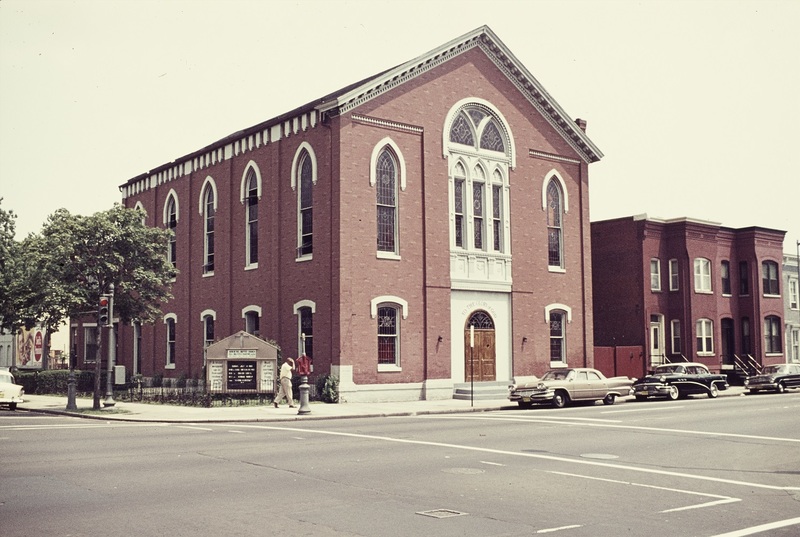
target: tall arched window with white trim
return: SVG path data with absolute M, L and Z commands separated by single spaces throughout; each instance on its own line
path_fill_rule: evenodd
M 177 267 L 177 204 L 174 195 L 169 195 L 165 211 L 166 217 L 166 228 L 170 231 L 168 253 L 168 260 L 172 265 L 173 267 Z
M 166 368 L 174 368 L 176 363 L 176 324 L 177 316 L 174 314 L 169 314 L 165 316 L 164 321 L 166 328 Z
M 550 352 L 550 362 L 566 362 L 566 332 L 567 316 L 566 312 L 559 310 L 551 310 L 549 314 Z
M 299 166 L 297 167 L 298 201 L 298 257 L 309 255 L 313 254 L 313 166 L 311 157 L 307 151 L 303 150 L 299 160 Z
M 547 210 L 548 254 L 548 267 L 564 268 L 563 243 L 563 218 L 564 210 L 563 201 L 563 196 L 560 185 L 556 178 L 552 178 L 549 182 L 547 188 Z
M 378 360 L 378 365 L 400 366 L 400 350 L 399 333 L 400 307 L 395 304 L 385 303 L 379 305 L 377 309 Z
M 255 171 L 252 167 L 249 167 L 245 181 L 246 185 L 246 265 L 251 266 L 258 264 L 258 204 L 259 194 L 258 183 Z
M 204 255 L 203 274 L 210 274 L 214 272 L 215 256 L 215 244 L 214 240 L 215 228 L 215 216 L 216 204 L 214 188 L 208 183 L 203 194 L 203 212 L 204 238 Z
M 376 178 L 377 228 L 377 251 L 398 253 L 397 245 L 398 241 L 398 213 L 397 209 L 398 193 L 398 168 L 397 159 L 389 147 L 385 147 L 380 153 L 377 160 L 375 173 Z
M 454 192 L 454 242 L 456 247 L 461 248 L 465 248 L 465 221 L 464 198 L 464 192 L 466 181 L 466 173 L 462 163 L 458 162 L 455 167 L 453 174 Z

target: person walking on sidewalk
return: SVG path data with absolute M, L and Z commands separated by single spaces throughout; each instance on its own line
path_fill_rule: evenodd
M 286 397 L 290 408 L 295 408 L 293 397 L 292 380 L 293 372 L 295 368 L 295 361 L 290 357 L 286 357 L 280 369 L 279 380 L 279 390 L 273 402 L 275 408 L 279 408 L 279 403 L 283 397 Z

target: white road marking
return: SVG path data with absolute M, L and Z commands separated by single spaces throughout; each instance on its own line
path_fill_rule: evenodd
M 606 414 L 633 413 L 634 412 L 644 412 L 664 410 L 673 410 L 682 409 L 685 407 L 682 405 L 678 406 L 666 405 L 659 405 L 655 406 L 644 408 L 645 407 L 632 409 L 609 410 L 601 411 L 601 413 Z
M 755 440 L 763 440 L 796 443 L 800 443 L 800 438 L 774 437 L 733 433 L 679 429 L 650 427 L 627 425 L 618 425 L 612 422 L 606 423 L 588 423 L 562 420 L 558 421 L 548 419 L 534 418 L 527 419 L 498 416 L 469 416 L 421 415 L 415 417 L 421 419 L 429 419 L 433 418 L 455 420 L 488 420 L 511 421 L 568 425 L 581 425 L 589 427 L 602 427 L 644 431 L 685 434 L 705 436 L 737 438 Z
M 209 428 L 192 426 L 180 425 L 176 425 L 175 427 L 177 428 L 193 430 L 206 431 L 211 431 L 215 429 Z
M 495 454 L 516 457 L 521 457 L 593 466 L 658 475 L 664 475 L 675 477 L 763 489 L 783 491 L 800 491 L 800 486 L 788 487 L 691 474 L 598 461 L 549 455 L 539 453 L 521 452 L 429 441 L 397 438 L 364 434 L 277 426 L 241 424 L 241 428 L 249 428 L 289 432 L 298 432 L 306 434 L 313 434 L 373 440 L 406 444 L 427 446 Z
M 707 507 L 741 501 L 741 499 L 731 497 L 678 489 L 657 486 L 596 477 L 569 473 L 554 471 L 550 471 L 550 473 L 567 476 L 587 479 L 640 487 L 686 494 L 695 495 L 713 498 L 717 498 L 717 500 L 705 503 L 660 511 L 660 513 L 667 513 Z
M 536 531 L 537 534 L 541 534 L 550 533 L 563 530 L 569 529 L 573 529 L 582 527 L 582 525 L 569 525 L 567 526 L 557 527 L 555 528 L 543 529 Z
M 109 423 L 85 423 L 63 424 L 39 425 L 24 425 L 0 426 L 0 429 L 20 431 L 25 430 L 44 430 L 67 429 L 88 429 L 97 428 L 120 427 L 165 427 L 169 424 L 163 423 L 142 423 L 120 422 L 111 422 Z
M 499 466 L 505 466 L 507 465 L 499 463 L 487 461 L 479 461 L 480 463 L 488 465 Z
M 781 528 L 794 525 L 800 525 L 800 517 L 783 520 L 743 529 L 717 535 L 712 537 L 742 537 L 772 530 L 773 529 Z

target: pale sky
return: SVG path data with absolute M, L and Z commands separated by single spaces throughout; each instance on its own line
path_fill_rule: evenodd
M 3 209 L 17 212 L 17 240 L 40 230 L 48 215 L 62 206 L 76 214 L 92 214 L 122 200 L 118 186 L 135 176 L 366 77 L 416 57 L 486 23 L 570 115 L 588 120 L 588 135 L 606 156 L 590 167 L 590 208 L 592 221 L 641 214 L 667 219 L 685 217 L 714 221 L 730 227 L 759 226 L 787 231 L 783 251 L 795 253 L 800 234 L 800 179 L 797 171 L 800 113 L 800 0 L 589 1 L 445 0 L 408 1 L 348 0 L 291 1 L 207 0 L 180 1 L 0 0 L 0 195 Z

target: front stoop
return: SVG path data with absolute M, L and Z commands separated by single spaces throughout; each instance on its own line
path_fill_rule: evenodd
M 494 381 L 490 382 L 475 382 L 473 386 L 470 382 L 462 383 L 455 383 L 454 388 L 453 399 L 466 400 L 488 400 L 507 399 L 508 395 L 508 391 L 509 381 Z

